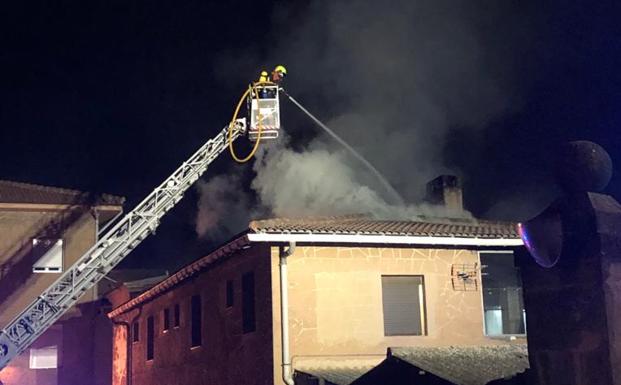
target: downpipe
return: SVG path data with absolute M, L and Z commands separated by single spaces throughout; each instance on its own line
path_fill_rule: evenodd
M 280 291 L 281 323 L 281 343 L 282 373 L 282 377 L 286 385 L 294 385 L 290 352 L 289 339 L 288 301 L 288 281 L 287 258 L 294 253 L 296 245 L 295 242 L 290 242 L 288 248 L 280 247 L 279 252 Z
M 134 332 L 133 331 L 131 325 L 138 320 L 142 313 L 142 307 L 140 307 L 138 312 L 129 322 L 125 321 L 116 321 L 112 320 L 113 324 L 125 327 L 126 331 L 127 340 L 126 349 L 126 385 L 132 385 L 133 381 L 132 374 L 133 359 L 132 355 L 133 351 L 133 344 L 132 340 L 133 336 L 130 334 Z

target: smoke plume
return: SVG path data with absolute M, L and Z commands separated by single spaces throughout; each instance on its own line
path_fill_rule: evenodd
M 256 175 L 250 183 L 254 197 L 240 193 L 231 200 L 240 216 L 258 214 L 285 216 L 367 213 L 381 217 L 400 218 L 421 215 L 457 215 L 421 203 L 426 182 L 443 173 L 451 173 L 467 177 L 460 169 L 446 162 L 443 151 L 453 129 L 466 130 L 477 136 L 492 121 L 512 111 L 519 103 L 519 82 L 515 75 L 520 58 L 520 48 L 529 38 L 526 26 L 519 24 L 521 9 L 516 5 L 493 2 L 400 0 L 380 6 L 376 2 L 344 1 L 315 1 L 306 6 L 279 7 L 272 19 L 273 31 L 266 54 L 251 58 L 231 52 L 220 60 L 221 69 L 247 75 L 239 84 L 246 82 L 261 68 L 282 63 L 290 70 L 285 88 L 371 162 L 412 205 L 404 208 L 391 206 L 381 187 L 368 171 L 319 130 L 295 107 L 282 98 L 283 129 L 290 138 L 264 147 L 252 166 Z M 208 199 L 204 195 L 222 191 L 222 178 L 213 178 L 201 187 L 202 195 L 197 230 L 201 235 L 214 225 L 233 227 L 225 217 L 218 217 L 219 204 L 203 208 L 205 202 L 216 202 L 215 196 Z M 210 213 L 208 219 L 202 219 L 202 213 Z M 247 206 L 248 202 L 256 202 L 252 209 Z M 245 223 L 235 230 L 244 230 Z
M 221 239 L 226 238 L 244 228 L 248 224 L 247 219 L 252 213 L 252 208 L 250 204 L 249 198 L 243 191 L 240 175 L 234 174 L 230 175 L 220 175 L 212 178 L 207 182 L 199 180 L 197 184 L 197 188 L 199 192 L 198 211 L 196 219 L 196 232 L 201 237 L 209 236 L 214 239 Z

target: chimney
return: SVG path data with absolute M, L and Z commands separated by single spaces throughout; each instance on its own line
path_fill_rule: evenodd
M 427 183 L 427 191 L 426 200 L 432 204 L 445 206 L 448 210 L 463 211 L 463 203 L 461 182 L 457 176 L 451 175 L 441 175 Z

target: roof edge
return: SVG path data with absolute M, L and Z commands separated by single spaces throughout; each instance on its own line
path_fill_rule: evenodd
M 121 206 L 125 203 L 126 198 L 122 196 L 105 193 L 99 193 L 95 194 L 74 189 L 43 185 L 31 183 L 0 179 L 0 185 L 18 188 L 35 190 L 41 192 L 49 192 L 59 194 L 73 195 L 77 196 L 90 195 L 94 196 L 94 205 L 116 205 Z M 85 205 L 82 203 L 77 203 L 73 205 Z M 28 203 L 27 201 L 22 203 Z
M 521 238 L 493 238 L 459 237 L 423 236 L 388 235 L 348 234 L 283 233 L 247 233 L 248 241 L 255 242 L 274 242 L 319 243 L 338 243 L 361 244 L 383 244 L 406 245 L 429 245 L 452 246 L 474 246 L 497 247 L 516 247 L 523 246 L 523 242 Z
M 215 250 L 209 254 L 189 264 L 182 268 L 174 274 L 165 279 L 150 289 L 136 297 L 120 305 L 106 315 L 111 319 L 129 311 L 138 306 L 146 302 L 176 286 L 199 272 L 203 270 L 214 262 L 222 258 L 232 254 L 250 243 L 246 235 L 242 235 Z

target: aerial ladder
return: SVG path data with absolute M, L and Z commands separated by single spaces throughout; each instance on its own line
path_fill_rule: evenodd
M 80 297 L 102 279 L 145 239 L 156 230 L 162 217 L 182 199 L 184 194 L 201 176 L 218 156 L 228 148 L 235 159 L 241 162 L 249 160 L 256 151 L 261 139 L 277 139 L 280 126 L 280 117 L 279 94 L 283 88 L 269 81 L 262 81 L 251 85 L 240 99 L 230 124 L 225 127 L 213 138 L 209 140 L 156 188 L 141 202 L 121 219 L 52 284 L 6 326 L 0 332 L 0 369 L 4 368 L 12 359 L 24 351 L 68 310 L 77 303 Z M 235 154 L 233 144 L 235 140 L 245 134 L 255 143 L 249 156 L 242 159 Z M 247 125 L 247 118 L 238 118 L 239 111 L 244 102 L 248 105 L 250 125 Z

